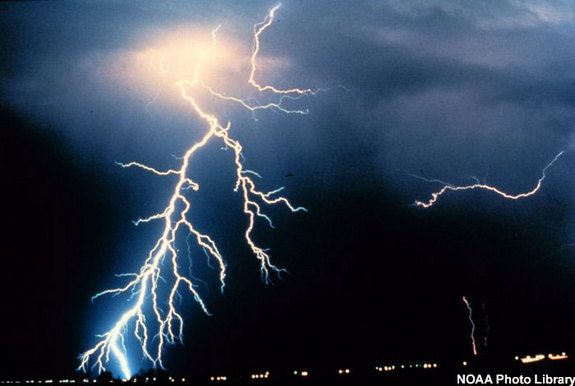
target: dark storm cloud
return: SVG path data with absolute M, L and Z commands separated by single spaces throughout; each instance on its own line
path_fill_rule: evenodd
M 473 173 L 488 173 L 497 178 L 495 170 L 519 169 L 516 181 L 506 181 L 512 186 L 523 187 L 544 162 L 569 144 L 574 115 L 575 73 L 574 9 L 571 2 L 353 2 L 286 2 L 273 29 L 266 37 L 265 53 L 289 58 L 293 65 L 284 76 L 272 79 L 287 84 L 297 83 L 333 89 L 312 100 L 313 116 L 308 122 L 281 120 L 281 125 L 297 125 L 301 132 L 285 145 L 287 157 L 281 168 L 302 168 L 313 157 L 324 159 L 322 174 L 337 164 L 349 169 L 351 160 L 340 160 L 341 152 L 322 153 L 323 145 L 345 147 L 342 153 L 358 154 L 358 168 L 376 167 L 375 172 L 385 174 L 422 171 L 429 176 L 457 178 Z M 267 5 L 255 3 L 216 4 L 98 2 L 94 3 L 24 4 L 4 5 L 4 46 L 8 45 L 3 100 L 47 117 L 54 114 L 80 142 L 87 132 L 97 144 L 125 142 L 127 133 L 152 125 L 140 116 L 143 97 L 123 90 L 120 97 L 110 85 L 98 83 L 98 69 L 117 53 L 139 46 L 142 36 L 187 23 L 248 25 L 260 19 Z M 533 154 L 525 165 L 520 160 Z M 334 120 L 333 106 L 340 110 Z M 245 28 L 243 38 L 248 38 L 249 28 Z M 88 113 L 98 109 L 97 118 Z
M 527 2 L 507 1 L 485 2 L 393 2 L 361 1 L 311 2 L 289 1 L 284 4 L 272 29 L 263 37 L 263 54 L 290 62 L 278 75 L 262 69 L 261 77 L 280 86 L 309 86 L 329 89 L 301 103 L 310 107 L 310 116 L 300 117 L 263 113 L 257 123 L 244 118 L 241 133 L 248 141 L 247 155 L 254 169 L 264 168 L 267 176 L 281 176 L 292 170 L 299 174 L 299 187 L 340 184 L 343 190 L 348 183 L 381 184 L 401 192 L 401 201 L 411 202 L 417 188 L 427 192 L 430 187 L 406 177 L 410 172 L 461 183 L 468 175 L 476 175 L 515 191 L 528 188 L 548 160 L 570 146 L 575 116 L 575 13 L 571 2 Z M 157 163 L 168 162 L 158 147 L 177 154 L 188 130 L 188 118 L 175 115 L 165 108 L 153 118 L 143 109 L 154 93 L 136 82 L 128 87 L 102 76 L 123 53 L 140 49 L 155 35 L 182 25 L 223 25 L 222 34 L 236 34 L 239 40 L 249 45 L 251 24 L 261 19 L 269 4 L 249 3 L 221 3 L 90 2 L 86 3 L 3 4 L 2 22 L 4 54 L 2 96 L 3 102 L 64 132 L 80 150 L 106 164 L 118 159 L 147 159 Z M 125 63 L 118 71 L 129 74 Z M 557 174 L 565 177 L 559 164 Z
M 569 146 L 573 128 L 575 93 L 575 68 L 574 11 L 572 3 L 500 2 L 487 3 L 467 2 L 406 2 L 402 3 L 364 2 L 348 9 L 342 4 L 302 11 L 301 18 L 312 12 L 304 29 L 309 37 L 303 44 L 307 54 L 296 57 L 307 71 L 320 70 L 315 75 L 328 83 L 344 85 L 350 89 L 348 96 L 351 130 L 359 136 L 370 135 L 372 149 L 361 149 L 376 156 L 375 163 L 382 165 L 387 172 L 413 171 L 455 180 L 474 173 L 487 174 L 512 188 L 521 189 L 556 152 Z M 335 129 L 325 135 L 332 136 Z

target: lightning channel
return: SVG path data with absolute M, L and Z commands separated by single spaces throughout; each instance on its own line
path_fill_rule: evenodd
M 506 192 L 494 186 L 479 182 L 479 179 L 474 178 L 475 182 L 474 184 L 466 185 L 457 185 L 449 184 L 437 179 L 430 180 L 417 176 L 414 177 L 430 182 L 437 182 L 444 185 L 441 189 L 433 193 L 432 194 L 430 199 L 426 201 L 415 201 L 414 205 L 424 208 L 428 208 L 436 204 L 441 196 L 450 191 L 484 190 L 492 192 L 506 199 L 513 200 L 518 200 L 535 195 L 540 189 L 546 177 L 547 170 L 564 154 L 564 151 L 560 151 L 544 168 L 540 177 L 534 187 L 530 190 L 525 192 L 514 194 Z
M 490 331 L 490 327 L 488 315 L 486 307 L 486 302 L 484 302 L 483 301 L 482 306 L 484 317 L 485 331 L 484 340 L 483 338 L 484 347 L 487 347 L 488 345 L 488 339 Z
M 470 322 L 471 326 L 471 332 L 470 336 L 472 345 L 472 351 L 475 356 L 478 354 L 476 342 L 475 337 L 475 330 L 476 328 L 475 323 L 473 319 L 473 313 L 471 305 L 466 296 L 462 296 L 462 299 L 468 311 L 468 318 Z

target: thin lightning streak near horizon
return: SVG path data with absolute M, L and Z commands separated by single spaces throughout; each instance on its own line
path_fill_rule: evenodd
M 544 180 L 545 180 L 547 171 L 564 153 L 564 151 L 560 151 L 544 168 L 541 176 L 537 181 L 536 185 L 530 190 L 526 192 L 516 194 L 512 194 L 505 192 L 494 186 L 488 185 L 484 183 L 480 183 L 476 178 L 476 184 L 458 186 L 456 185 L 449 184 L 437 179 L 429 180 L 419 176 L 414 175 L 412 176 L 426 181 L 435 183 L 438 182 L 444 185 L 439 191 L 432 193 L 431 198 L 427 201 L 415 201 L 414 205 L 425 208 L 428 208 L 434 205 L 442 195 L 449 191 L 458 191 L 473 190 L 477 189 L 490 191 L 506 199 L 513 200 L 517 200 L 529 197 L 537 193 L 540 189 Z
M 254 26 L 254 38 L 250 72 L 247 82 L 261 92 L 268 92 L 279 97 L 277 102 L 260 105 L 250 105 L 238 98 L 229 97 L 215 91 L 201 80 L 202 66 L 209 52 L 216 44 L 216 34 L 220 27 L 215 28 L 211 33 L 212 44 L 199 55 L 192 73 L 184 74 L 170 71 L 163 66 L 162 59 L 152 66 L 162 74 L 182 76 L 190 75 L 191 79 L 183 77 L 174 82 L 180 95 L 194 113 L 206 124 L 208 129 L 201 139 L 192 145 L 180 159 L 181 163 L 178 168 L 162 170 L 137 162 L 117 163 L 124 168 L 138 168 L 163 178 L 175 178 L 176 182 L 166 207 L 160 212 L 134 221 L 135 225 L 156 221 L 163 222 L 163 231 L 148 254 L 138 272 L 118 276 L 133 278 L 123 286 L 105 290 L 95 295 L 92 301 L 102 296 L 130 293 L 131 308 L 124 312 L 108 331 L 98 336 L 100 340 L 93 347 L 81 354 L 78 370 L 96 369 L 100 372 L 105 371 L 113 354 L 126 380 L 134 373 L 129 367 L 125 342 L 128 331 L 132 331 L 141 348 L 143 356 L 155 366 L 164 367 L 162 354 L 166 344 L 173 344 L 183 339 L 183 318 L 176 309 L 175 302 L 180 287 L 187 288 L 203 311 L 209 315 L 209 311 L 194 285 L 192 276 L 188 277 L 181 273 L 178 263 L 178 252 L 175 245 L 178 231 L 185 230 L 194 237 L 197 244 L 216 262 L 219 269 L 219 279 L 222 292 L 225 286 L 226 266 L 223 257 L 214 240 L 194 226 L 190 218 L 191 201 L 185 193 L 190 187 L 194 192 L 200 190 L 200 184 L 189 176 L 191 159 L 210 142 L 218 140 L 233 152 L 233 161 L 236 179 L 234 191 L 241 194 L 243 201 L 243 211 L 248 221 L 244 234 L 244 238 L 251 251 L 259 261 L 263 280 L 268 284 L 270 271 L 280 274 L 283 270 L 272 263 L 267 250 L 256 244 L 252 235 L 257 218 L 262 218 L 271 225 L 271 220 L 262 210 L 262 205 L 284 204 L 291 212 L 307 211 L 303 207 L 295 206 L 285 197 L 278 195 L 282 188 L 266 192 L 258 190 L 251 175 L 260 176 L 255 172 L 245 168 L 242 144 L 230 135 L 231 123 L 222 124 L 217 117 L 204 109 L 192 94 L 192 91 L 203 90 L 222 101 L 232 101 L 238 103 L 249 111 L 269 109 L 274 109 L 287 113 L 306 114 L 306 110 L 287 110 L 280 105 L 285 98 L 295 99 L 315 92 L 311 89 L 293 89 L 281 90 L 269 85 L 260 85 L 255 79 L 257 58 L 260 48 L 260 36 L 272 23 L 279 4 L 270 10 L 264 21 Z M 163 292 L 158 289 L 169 279 L 173 280 L 165 299 L 161 299 Z M 171 272 L 166 270 L 163 264 L 167 257 L 170 262 Z
M 475 338 L 475 331 L 476 327 L 473 318 L 473 313 L 472 308 L 469 302 L 466 297 L 467 296 L 462 296 L 462 299 L 466 306 L 468 311 L 468 318 L 470 322 L 471 326 L 471 334 L 470 334 L 472 345 L 472 350 L 475 357 L 478 353 Z
M 484 317 L 485 329 L 484 339 L 483 342 L 485 347 L 487 347 L 488 343 L 488 338 L 490 331 L 490 327 L 489 320 L 486 307 L 486 302 L 483 302 L 482 305 L 483 313 Z

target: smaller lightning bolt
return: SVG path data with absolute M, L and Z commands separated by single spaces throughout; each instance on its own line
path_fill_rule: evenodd
M 486 306 L 486 302 L 483 302 L 482 307 L 485 320 L 485 334 L 483 343 L 486 348 L 488 344 L 488 338 L 490 330 L 490 326 L 487 311 Z
M 417 176 L 413 176 L 429 182 L 439 182 L 445 185 L 438 191 L 432 194 L 431 198 L 427 202 L 421 201 L 415 201 L 415 205 L 425 208 L 428 208 L 434 205 L 442 195 L 449 191 L 460 191 L 480 189 L 490 191 L 504 198 L 511 200 L 517 200 L 532 196 L 537 193 L 540 189 L 544 180 L 545 180 L 547 171 L 565 152 L 561 151 L 546 165 L 542 172 L 541 176 L 537 181 L 536 185 L 530 190 L 526 192 L 515 194 L 505 192 L 494 186 L 488 185 L 484 183 L 480 183 L 477 179 L 475 184 L 459 186 L 453 185 L 436 179 L 430 180 Z
M 476 355 L 478 354 L 475 338 L 475 329 L 476 327 L 473 319 L 473 315 L 472 308 L 469 302 L 466 297 L 467 296 L 462 296 L 462 299 L 466 306 L 468 310 L 468 318 L 470 322 L 472 328 L 471 329 L 471 338 L 473 354 Z

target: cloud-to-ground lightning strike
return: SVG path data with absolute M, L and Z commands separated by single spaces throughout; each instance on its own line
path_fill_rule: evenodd
M 503 191 L 496 187 L 482 183 L 475 179 L 476 183 L 475 184 L 459 186 L 446 183 L 436 179 L 432 180 L 424 179 L 425 181 L 432 182 L 439 182 L 445 185 L 438 191 L 432 194 L 431 198 L 427 201 L 415 201 L 415 205 L 424 208 L 428 208 L 434 205 L 442 195 L 449 191 L 460 191 L 481 189 L 490 191 L 506 199 L 513 200 L 517 200 L 529 197 L 537 193 L 540 189 L 544 180 L 545 180 L 547 171 L 565 152 L 561 151 L 546 165 L 542 172 L 541 176 L 537 181 L 536 185 L 530 190 L 526 192 L 515 194 L 511 194 Z
M 470 338 L 471 336 L 472 350 L 474 355 L 478 354 L 476 342 L 475 337 L 475 329 L 476 329 L 474 320 L 473 319 L 473 313 L 471 305 L 466 297 L 467 296 L 462 296 L 462 299 L 468 311 L 468 318 L 470 322 L 471 326 L 471 333 Z
M 181 287 L 187 288 L 205 313 L 210 314 L 193 282 L 193 276 L 188 277 L 180 272 L 177 249 L 175 245 L 178 231 L 185 229 L 217 264 L 219 269 L 219 280 L 223 291 L 226 275 L 226 264 L 214 240 L 196 228 L 190 218 L 191 203 L 186 193 L 190 188 L 197 192 L 201 186 L 189 176 L 190 164 L 194 155 L 206 146 L 210 141 L 219 140 L 233 152 L 236 179 L 234 191 L 240 192 L 243 200 L 243 211 L 248 221 L 244 234 L 247 245 L 259 261 L 262 277 L 268 283 L 270 271 L 280 274 L 282 270 L 273 264 L 267 251 L 255 242 L 252 235 L 257 216 L 272 224 L 270 218 L 262 212 L 262 205 L 284 204 L 292 212 L 306 211 L 303 207 L 295 206 L 283 196 L 278 195 L 282 188 L 267 192 L 259 191 L 251 176 L 258 174 L 244 167 L 241 143 L 230 134 L 231 123 L 222 124 L 217 117 L 204 109 L 190 91 L 203 90 L 220 100 L 236 102 L 250 111 L 266 109 L 275 109 L 283 112 L 306 114 L 304 110 L 289 110 L 282 107 L 282 103 L 286 98 L 293 99 L 315 93 L 310 89 L 280 89 L 267 85 L 261 85 L 256 81 L 257 59 L 260 48 L 260 36 L 272 23 L 279 4 L 271 9 L 263 22 L 255 25 L 249 78 L 248 83 L 260 92 L 265 92 L 278 97 L 276 102 L 260 105 L 252 105 L 239 98 L 227 96 L 214 90 L 201 80 L 202 66 L 209 52 L 216 44 L 216 34 L 219 28 L 212 30 L 212 44 L 200 54 L 189 78 L 183 77 L 174 82 L 181 96 L 197 116 L 206 123 L 208 129 L 201 139 L 192 145 L 180 159 L 181 163 L 177 169 L 161 170 L 137 162 L 119 163 L 124 168 L 136 167 L 161 177 L 177 179 L 172 194 L 166 207 L 162 212 L 135 221 L 136 225 L 153 221 L 163 221 L 163 231 L 148 254 L 138 273 L 119 275 L 131 278 L 129 282 L 123 286 L 106 290 L 95 295 L 93 299 L 106 295 L 129 294 L 130 308 L 124 312 L 108 331 L 98 336 L 99 340 L 93 347 L 81 354 L 79 369 L 85 371 L 93 367 L 99 372 L 106 370 L 111 356 L 115 357 L 125 379 L 130 378 L 132 374 L 127 358 L 126 342 L 128 331 L 132 331 L 140 346 L 144 357 L 154 366 L 164 367 L 162 356 L 165 346 L 182 340 L 183 328 L 183 318 L 176 309 L 175 300 Z M 160 60 L 154 66 L 160 73 L 180 76 L 187 75 L 168 71 Z M 164 260 L 169 260 L 171 272 L 164 267 Z M 168 291 L 158 289 L 163 285 L 168 286 Z

